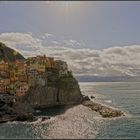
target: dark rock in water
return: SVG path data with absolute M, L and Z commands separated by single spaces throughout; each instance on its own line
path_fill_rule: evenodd
M 82 103 L 85 107 L 86 106 L 97 112 L 103 117 L 109 117 L 107 118 L 117 117 L 124 116 L 124 113 L 122 111 L 115 109 L 112 108 L 98 103 L 95 103 L 91 101 L 85 101 Z
M 94 96 L 90 96 L 91 100 L 92 99 L 96 98 Z
M 42 116 L 42 121 L 45 121 L 47 119 L 43 117 Z
M 13 109 L 16 110 L 17 113 L 19 114 L 24 112 L 28 112 L 33 113 L 34 111 L 34 109 L 29 105 L 31 104 L 20 102 L 22 101 L 17 101 L 17 102 L 13 104 Z
M 85 101 L 90 101 L 90 98 L 87 96 L 83 95 L 82 102 Z
M 45 121 L 46 120 L 51 118 L 48 116 L 43 116 L 41 121 Z
M 11 107 L 10 107 L 6 104 L 4 105 L 0 108 L 0 110 L 1 114 L 5 114 L 12 115 L 16 114 L 16 111 Z
M 16 121 L 36 121 L 37 119 L 38 118 L 34 117 L 32 113 L 20 113 L 22 114 L 18 114 L 15 120 Z
M 18 116 L 17 114 L 16 121 L 27 121 L 27 115 L 25 114 L 19 114 Z
M 13 107 L 11 107 L 7 104 L 5 104 L 1 107 L 0 108 L 0 122 L 15 121 L 35 121 L 36 119 L 31 112 L 32 112 L 32 108 L 26 104 L 20 103 L 22 102 L 18 102 L 14 104 Z
M 105 108 L 100 110 L 99 109 L 99 113 L 104 117 L 118 117 L 123 115 L 123 112 L 119 110 L 107 108 Z

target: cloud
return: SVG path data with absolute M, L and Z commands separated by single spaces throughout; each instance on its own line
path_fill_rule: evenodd
M 0 41 L 4 43 L 8 46 L 17 50 L 20 50 L 21 53 L 25 52 L 24 53 L 27 51 L 29 55 L 30 52 L 31 57 L 34 53 L 38 54 L 41 53 L 42 47 L 43 47 L 42 45 L 42 41 L 40 39 L 36 38 L 31 34 L 33 33 L 20 33 L 13 32 L 9 33 L 4 33 L 0 34 Z
M 54 35 L 49 33 L 45 33 L 45 34 L 40 36 L 43 40 L 54 37 Z
M 58 41 L 54 41 L 56 40 L 52 41 L 52 44 L 58 45 L 59 44 Z
M 75 40 L 71 40 L 73 39 L 69 40 L 64 40 L 63 42 L 65 46 L 70 47 L 80 47 L 82 44 L 79 42 Z
M 140 75 L 140 46 L 138 45 L 133 45 L 131 46 L 117 47 L 113 47 L 106 49 L 100 50 L 96 50 L 88 48 L 71 48 L 63 46 L 52 46 L 46 47 L 44 51 L 48 54 L 48 55 L 53 56 L 57 59 L 61 59 L 67 61 L 71 70 L 76 74 L 74 75 L 86 75 L 113 76 L 124 76 L 128 75 L 131 76 L 135 76 Z
M 49 33 L 45 33 L 45 35 L 47 38 L 55 36 L 54 35 Z
M 52 56 L 56 59 L 61 59 L 67 62 L 69 66 L 69 67 L 73 72 L 76 75 L 81 75 L 112 76 L 124 76 L 128 75 L 133 76 L 140 76 L 140 45 L 122 46 L 117 46 L 104 49 L 100 50 L 97 50 L 89 48 L 85 48 L 81 47 L 83 45 L 82 44 L 75 40 L 65 40 L 61 42 L 61 43 L 55 40 L 51 40 L 52 44 L 52 45 L 47 46 L 43 46 L 43 40 L 39 39 L 38 38 L 33 36 L 32 33 L 4 33 L 0 34 L 0 41 L 4 42 L 5 43 L 10 47 L 15 48 L 22 53 L 26 57 L 30 56 L 34 56 L 40 54 L 45 54 L 48 56 Z

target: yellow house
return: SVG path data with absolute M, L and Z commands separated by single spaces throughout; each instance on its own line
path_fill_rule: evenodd
M 14 63 L 10 64 L 9 68 L 10 66 L 10 78 L 11 82 L 22 81 L 27 81 L 27 64 L 23 61 L 15 61 Z
M 38 69 L 36 69 L 40 72 L 45 72 L 46 68 L 46 66 L 44 65 L 38 65 Z
M 10 72 L 10 81 L 13 82 L 17 81 L 18 79 L 18 74 L 17 70 L 13 69 L 11 69 Z

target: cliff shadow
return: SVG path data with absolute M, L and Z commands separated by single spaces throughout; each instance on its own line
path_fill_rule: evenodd
M 37 116 L 54 116 L 59 115 L 65 113 L 66 109 L 67 111 L 68 109 L 73 107 L 74 106 L 76 105 L 58 105 L 60 106 L 56 106 L 44 108 L 35 108 L 35 110 L 34 115 Z

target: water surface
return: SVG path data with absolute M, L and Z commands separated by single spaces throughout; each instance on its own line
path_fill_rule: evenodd
M 42 110 L 43 112 L 38 111 L 37 115 L 47 115 L 52 116 L 51 119 L 43 123 L 39 120 L 33 123 L 21 122 L 15 122 L 11 123 L 11 122 L 0 124 L 0 138 L 86 138 L 121 138 L 126 139 L 130 138 L 135 139 L 140 139 L 140 83 L 138 82 L 101 82 L 95 83 L 89 82 L 91 83 L 79 83 L 81 88 L 82 93 L 89 96 L 95 96 L 95 99 L 92 100 L 116 107 L 130 114 L 124 118 L 116 119 L 104 119 L 94 112 L 88 108 L 81 105 L 66 110 L 61 107 L 57 108 L 52 108 L 48 110 Z
M 90 95 L 94 94 L 93 92 L 97 92 L 98 93 L 97 95 L 95 94 L 95 96 L 104 103 L 118 108 L 128 113 L 129 114 L 128 117 L 119 119 L 106 121 L 102 127 L 101 127 L 99 132 L 96 138 L 119 138 L 128 139 L 126 138 L 139 139 L 140 137 L 140 82 L 102 82 L 94 83 L 96 82 L 92 83 L 81 83 L 82 91 L 86 94 Z M 86 93 L 86 88 L 88 92 L 89 93 Z

